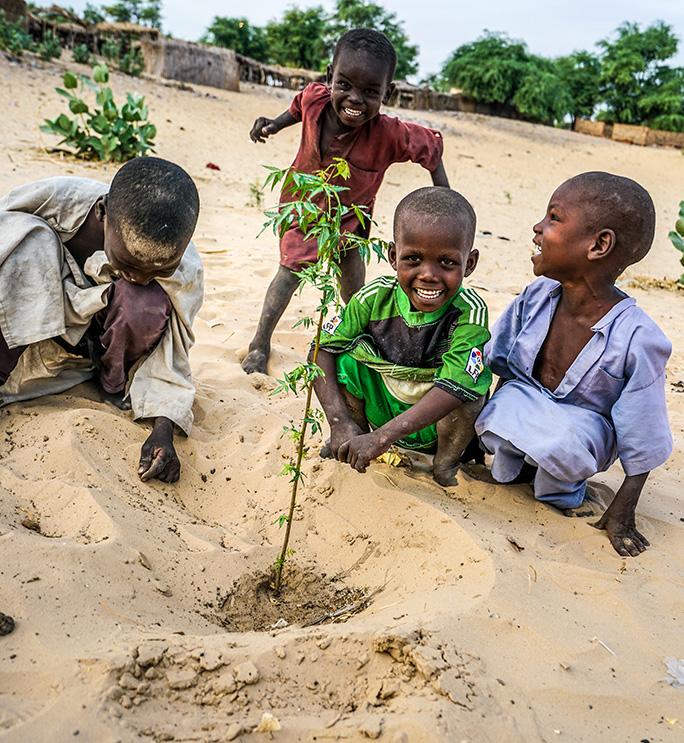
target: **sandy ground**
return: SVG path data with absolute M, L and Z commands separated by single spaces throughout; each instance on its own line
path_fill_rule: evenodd
M 308 483 L 294 525 L 294 565 L 349 587 L 375 593 L 370 606 L 345 623 L 259 632 L 225 631 L 235 581 L 269 569 L 281 537 L 273 521 L 285 509 L 289 483 L 277 475 L 289 450 L 280 429 L 300 413 L 300 401 L 270 395 L 272 377 L 243 375 L 237 360 L 252 335 L 266 286 L 276 266 L 277 244 L 270 234 L 255 239 L 264 218 L 251 202 L 250 185 L 263 178 L 262 163 L 288 165 L 299 140 L 296 127 L 257 147 L 247 139 L 253 118 L 283 111 L 291 94 L 251 87 L 238 94 L 197 88 L 191 92 L 114 75 L 115 93 L 131 88 L 144 92 L 159 130 L 157 154 L 181 163 L 198 182 L 203 205 L 196 240 L 205 261 L 207 285 L 192 358 L 197 387 L 194 433 L 177 443 L 184 469 L 178 485 L 140 484 L 134 471 L 147 428 L 100 401 L 91 386 L 0 411 L 0 609 L 16 617 L 16 632 L 0 639 L 0 739 L 10 741 L 85 741 L 269 739 L 255 729 L 266 712 L 280 720 L 273 740 L 300 741 L 376 738 L 389 741 L 684 741 L 684 691 L 666 684 L 665 657 L 684 658 L 683 458 L 680 450 L 648 480 L 637 523 L 654 546 L 637 559 L 622 560 L 602 533 L 535 502 L 525 487 L 498 487 L 464 480 L 448 493 L 423 473 L 374 464 L 365 476 L 314 455 L 307 465 Z M 665 238 L 684 190 L 681 152 L 634 147 L 521 123 L 470 115 L 401 112 L 445 132 L 446 164 L 452 184 L 470 199 L 478 212 L 481 262 L 471 281 L 488 301 L 493 320 L 530 278 L 531 225 L 542 215 L 549 195 L 563 179 L 584 170 L 603 169 L 635 177 L 651 191 L 658 210 L 658 235 L 652 252 L 633 272 L 653 277 L 679 276 L 678 256 Z M 115 168 L 76 162 L 44 151 L 56 141 L 38 131 L 39 121 L 62 111 L 57 66 L 17 66 L 0 58 L 0 106 L 3 111 L 0 192 L 32 179 L 68 173 L 108 180 Z M 673 432 L 680 441 L 684 422 L 684 353 L 682 294 L 637 288 L 632 292 L 675 343 L 666 385 Z M 315 298 L 307 294 L 290 307 L 275 337 L 271 371 L 275 375 L 300 360 L 309 342 L 304 331 L 288 329 Z M 390 215 L 401 196 L 430 179 L 417 165 L 391 168 L 378 198 L 378 234 L 389 239 Z M 622 475 L 616 466 L 596 481 L 616 487 Z M 313 601 L 325 581 L 315 579 L 308 589 Z

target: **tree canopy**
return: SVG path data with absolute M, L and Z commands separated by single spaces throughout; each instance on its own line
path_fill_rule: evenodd
M 643 30 L 635 23 L 624 23 L 616 30 L 616 38 L 598 41 L 599 52 L 579 51 L 553 60 L 530 54 L 525 44 L 500 33 L 486 32 L 478 40 L 458 47 L 446 61 L 437 80 L 462 89 L 465 94 L 479 101 L 511 106 L 528 120 L 560 124 L 568 118 L 591 117 L 599 109 L 599 118 L 609 121 L 632 124 L 644 124 L 657 128 L 684 131 L 684 69 L 666 64 L 677 52 L 678 40 L 669 24 L 658 22 Z
M 663 22 L 658 22 L 642 30 L 637 23 L 624 23 L 616 30 L 617 38 L 601 40 L 598 45 L 602 50 L 600 81 L 602 98 L 607 109 L 600 114 L 602 119 L 631 124 L 646 124 L 657 127 L 684 131 L 684 68 L 670 67 L 665 63 L 677 53 L 678 40 L 671 27 Z
M 399 80 L 417 72 L 418 47 L 410 42 L 401 22 L 394 13 L 386 11 L 381 5 L 363 0 L 337 0 L 334 11 L 330 15 L 319 5 L 304 10 L 293 6 L 285 11 L 279 20 L 271 20 L 264 28 L 251 25 L 245 18 L 215 17 L 201 41 L 233 49 L 258 61 L 324 71 L 330 61 L 336 41 L 347 30 L 360 27 L 373 28 L 386 34 L 394 46 L 397 53 L 397 69 L 395 75 Z

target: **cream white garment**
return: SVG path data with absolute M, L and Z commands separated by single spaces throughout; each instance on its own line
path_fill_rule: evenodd
M 0 199 L 0 327 L 8 346 L 30 345 L 7 381 L 0 389 L 0 405 L 62 391 L 91 377 L 94 369 L 88 361 L 69 354 L 49 339 L 60 336 L 74 346 L 81 339 L 92 318 L 107 302 L 107 290 L 112 280 L 112 270 L 103 251 L 97 251 L 87 261 L 82 272 L 64 245 L 80 228 L 96 200 L 108 192 L 108 186 L 90 179 L 70 177 L 55 177 L 21 186 Z M 194 392 L 188 355 L 194 340 L 192 323 L 203 301 L 203 268 L 198 252 L 191 241 L 178 268 L 171 277 L 156 279 L 171 301 L 173 308 L 166 331 L 157 345 L 129 376 L 128 390 L 135 418 L 168 417 L 187 433 L 191 430 Z

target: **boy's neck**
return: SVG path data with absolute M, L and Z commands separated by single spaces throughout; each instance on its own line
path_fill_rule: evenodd
M 599 319 L 620 301 L 627 296 L 617 288 L 613 280 L 605 277 L 597 277 L 585 276 L 578 280 L 571 280 L 561 281 L 562 294 L 561 299 L 565 312 L 578 318 L 585 317 Z
M 102 221 L 97 218 L 95 205 L 92 206 L 85 220 L 76 233 L 65 245 L 82 270 L 88 258 L 96 252 L 103 249 L 104 243 L 104 225 Z

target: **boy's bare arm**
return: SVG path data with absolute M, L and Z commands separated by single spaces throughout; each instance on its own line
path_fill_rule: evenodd
M 636 557 L 650 545 L 647 539 L 636 529 L 635 520 L 636 506 L 649 473 L 645 473 L 626 477 L 611 503 L 599 521 L 592 525 L 597 528 L 606 530 L 609 539 L 613 547 L 620 555 L 625 557 L 629 556 Z
M 331 430 L 331 445 L 333 456 L 337 458 L 340 445 L 362 432 L 354 421 L 347 405 L 337 378 L 336 360 L 335 355 L 320 348 L 317 362 L 326 375 L 314 381 L 314 389 L 325 414 Z
M 358 435 L 339 447 L 338 459 L 347 463 L 360 472 L 364 472 L 371 461 L 388 450 L 394 442 L 437 422 L 453 411 L 462 403 L 457 397 L 437 387 L 433 387 L 422 399 L 406 411 L 371 433 Z
M 258 117 L 255 121 L 250 132 L 250 137 L 253 142 L 264 142 L 270 136 L 277 133 L 284 128 L 288 127 L 298 122 L 288 110 L 284 112 L 274 119 L 270 119 L 265 117 Z
M 432 180 L 434 186 L 450 188 L 449 183 L 445 168 L 441 158 L 436 168 L 431 172 Z

